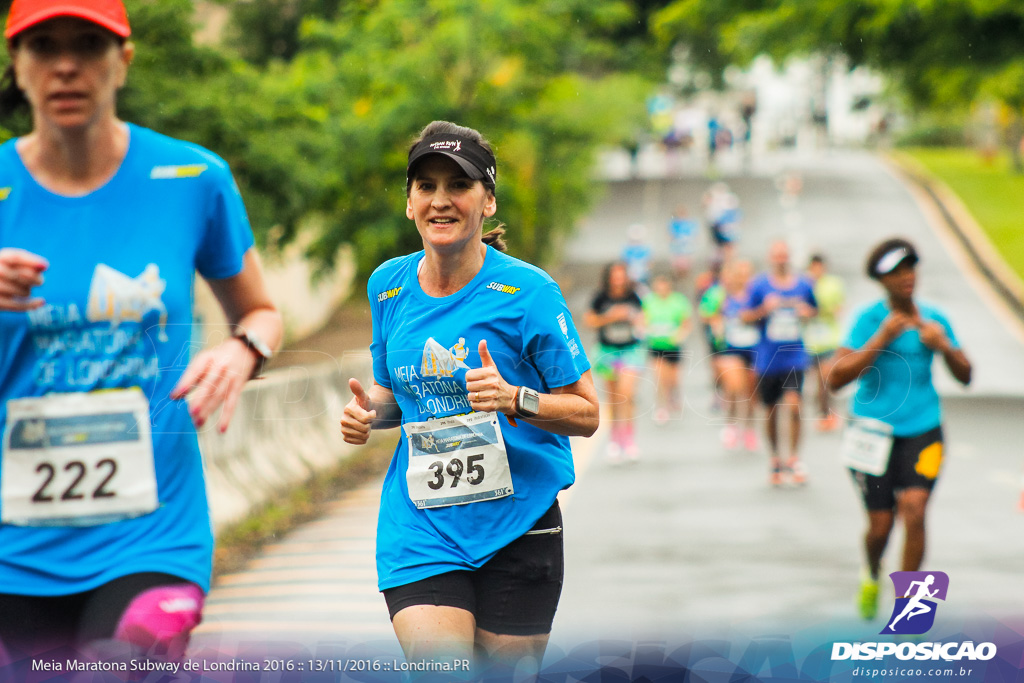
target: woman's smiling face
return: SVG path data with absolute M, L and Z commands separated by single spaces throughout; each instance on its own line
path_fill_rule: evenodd
M 436 154 L 425 158 L 419 164 L 412 182 L 407 199 L 407 217 L 414 221 L 426 247 L 441 252 L 458 252 L 471 242 L 479 242 L 482 234 L 483 219 L 494 215 L 496 211 L 496 200 L 492 192 L 480 181 L 469 178 L 455 161 L 443 155 Z

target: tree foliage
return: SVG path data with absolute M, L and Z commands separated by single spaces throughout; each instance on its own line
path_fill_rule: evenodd
M 818 52 L 845 54 L 852 65 L 869 65 L 893 76 L 916 105 L 932 106 L 964 105 L 982 92 L 995 95 L 1018 108 L 1024 103 L 1024 40 L 1024 4 L 1017 0 L 852 0 L 837 3 L 802 0 L 675 0 L 653 18 L 654 31 L 663 46 L 681 44 L 690 47 L 691 58 L 706 69 L 717 73 L 730 63 L 743 63 L 764 52 L 780 58 L 795 54 Z
M 323 128 L 333 143 L 326 160 L 332 176 L 320 210 L 328 216 L 314 249 L 324 258 L 343 242 L 356 242 L 362 265 L 368 267 L 384 256 L 418 248 L 419 237 L 404 215 L 405 156 L 411 139 L 429 121 L 442 118 L 479 129 L 494 144 L 499 161 L 498 216 L 510 226 L 512 251 L 534 262 L 544 259 L 557 236 L 570 228 L 592 199 L 594 152 L 599 144 L 624 138 L 642 117 L 643 82 L 628 76 L 594 74 L 590 68 L 601 61 L 603 46 L 581 28 L 601 19 L 594 13 L 610 11 L 586 1 L 528 0 L 497 2 L 454 2 L 450 0 L 394 0 L 348 5 L 336 21 L 310 20 L 304 26 L 304 48 L 287 67 L 295 82 L 302 82 L 306 99 L 326 113 Z
M 138 53 L 118 108 L 123 118 L 208 147 L 231 163 L 261 242 L 281 245 L 307 230 L 310 255 L 326 268 L 341 244 L 353 243 L 364 275 L 384 258 L 420 248 L 418 234 L 405 216 L 404 173 L 406 150 L 415 133 L 431 120 L 446 119 L 477 128 L 494 143 L 499 161 L 498 217 L 508 224 L 511 252 L 539 263 L 589 206 L 597 187 L 591 178 L 597 147 L 626 138 L 644 121 L 645 80 L 624 70 L 616 41 L 635 29 L 632 22 L 649 10 L 650 1 L 528 0 L 257 0 L 236 4 L 226 47 L 207 47 L 194 44 L 193 3 L 188 0 L 126 0 Z M 631 36 L 639 50 L 648 44 L 638 35 Z

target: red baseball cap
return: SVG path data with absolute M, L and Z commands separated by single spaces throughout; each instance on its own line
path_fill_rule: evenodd
M 4 37 L 8 39 L 35 25 L 53 18 L 64 16 L 77 17 L 97 24 L 123 38 L 127 38 L 131 32 L 125 7 L 122 0 L 14 0 L 9 11 Z

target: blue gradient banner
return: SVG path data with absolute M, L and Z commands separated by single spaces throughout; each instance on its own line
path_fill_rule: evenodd
M 994 620 L 975 620 L 956 631 L 911 638 L 879 636 L 873 646 L 853 636 L 864 635 L 863 629 L 841 630 L 830 624 L 752 637 L 697 637 L 691 640 L 635 640 L 610 638 L 576 643 L 550 643 L 538 681 L 552 683 L 684 682 L 689 683 L 788 683 L 796 681 L 835 683 L 912 681 L 1010 683 L 1024 682 L 1024 618 L 1012 624 Z M 118 643 L 101 643 L 93 653 L 45 649 L 32 654 L 11 651 L 0 665 L 0 681 L 6 683 L 57 681 L 136 681 L 147 683 L 199 682 L 236 683 L 336 682 L 389 683 L 412 679 L 420 681 L 523 681 L 523 671 L 494 665 L 473 671 L 466 660 L 442 657 L 416 662 L 407 661 L 393 639 L 360 643 L 324 641 L 311 644 L 283 641 L 242 643 L 229 647 L 205 647 L 192 652 L 185 661 L 169 662 L 152 653 L 133 651 Z

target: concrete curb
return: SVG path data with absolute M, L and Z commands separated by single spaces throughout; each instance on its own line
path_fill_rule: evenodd
M 947 226 L 955 236 L 966 254 L 1000 299 L 1019 320 L 1024 324 L 1024 281 L 1008 266 L 977 221 L 959 197 L 950 188 L 914 159 L 904 154 L 884 153 L 882 158 L 898 177 L 922 190 L 933 203 Z

